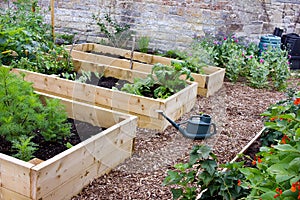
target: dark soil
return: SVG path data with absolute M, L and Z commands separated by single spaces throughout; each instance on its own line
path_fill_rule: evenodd
M 112 89 L 114 87 L 118 89 L 118 90 L 122 90 L 121 89 L 126 83 L 130 83 L 129 81 L 125 80 L 118 79 L 114 77 L 108 77 L 102 76 L 99 78 L 93 73 L 92 72 L 90 79 L 89 79 L 84 83 L 94 85 L 101 87 L 104 87 L 110 89 Z
M 104 128 L 102 128 L 80 121 L 72 119 L 68 119 L 68 123 L 71 123 L 71 133 L 70 137 L 64 139 L 59 141 L 53 142 L 45 141 L 41 135 L 36 131 L 37 132 L 36 136 L 31 141 L 38 145 L 38 150 L 34 153 L 34 157 L 38 158 L 42 160 L 46 160 L 53 157 L 58 154 L 66 150 L 67 150 L 66 144 L 69 143 L 73 145 L 73 146 L 79 143 L 100 132 L 104 130 Z M 10 156 L 16 153 L 17 152 L 12 151 L 11 148 L 12 144 L 10 142 L 6 140 L 2 137 L 0 137 L 0 153 L 3 153 Z
M 253 167 L 252 162 L 252 160 L 255 160 L 255 156 L 259 151 L 259 150 L 262 145 L 260 141 L 260 139 L 258 139 L 251 144 L 253 145 L 250 145 L 248 149 L 242 154 L 249 156 L 250 156 L 250 159 L 244 156 L 244 157 L 237 160 L 239 163 L 239 161 L 243 161 L 245 162 L 244 165 L 248 167 Z
M 111 89 L 114 87 L 118 89 L 118 90 L 122 90 L 120 89 L 126 84 L 131 82 L 128 81 L 119 79 L 112 77 L 106 77 L 102 76 L 100 79 L 97 77 L 92 73 L 91 79 L 86 81 L 85 83 L 99 86 L 100 87 L 108 88 Z M 149 89 L 142 90 L 142 95 L 146 97 L 153 98 L 154 98 L 154 90 L 160 86 L 159 84 L 155 84 Z
M 101 77 L 99 81 L 98 86 L 107 88 L 112 89 L 112 87 L 116 87 L 118 90 L 122 90 L 120 89 L 127 83 L 131 83 L 125 80 L 121 80 L 113 77 Z

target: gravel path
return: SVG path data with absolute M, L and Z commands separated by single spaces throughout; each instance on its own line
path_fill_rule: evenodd
M 170 126 L 164 131 L 160 132 L 143 129 L 138 129 L 134 152 L 133 156 L 106 175 L 94 180 L 79 194 L 71 199 L 74 200 L 88 200 L 111 199 L 151 199 L 155 200 L 160 199 L 172 199 L 172 195 L 168 188 L 162 186 L 162 182 L 167 172 L 175 163 L 187 161 L 191 147 L 196 144 L 204 143 L 213 147 L 215 153 L 218 157 L 220 163 L 224 163 L 231 160 L 263 127 L 260 114 L 271 104 L 285 97 L 284 93 L 275 91 L 254 89 L 244 85 L 243 83 L 234 83 L 225 82 L 223 88 L 213 96 L 206 98 L 198 96 L 197 101 L 193 109 L 176 122 L 186 121 L 190 116 L 203 112 L 212 116 L 217 126 L 217 130 L 218 134 L 210 138 L 199 141 L 194 141 L 183 137 L 174 127 Z M 291 81 L 295 85 L 300 82 L 299 78 Z

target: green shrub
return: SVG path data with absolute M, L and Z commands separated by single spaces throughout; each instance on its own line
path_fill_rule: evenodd
M 278 90 L 285 90 L 287 87 L 287 80 L 290 76 L 290 72 L 289 67 L 290 64 L 288 60 L 288 52 L 284 50 L 278 49 L 273 49 L 269 48 L 261 54 L 261 58 L 265 62 L 269 64 L 269 70 L 270 72 L 268 77 L 272 80 L 273 86 Z
M 255 156 L 261 161 L 257 162 L 253 162 L 256 168 L 243 168 L 239 170 L 245 175 L 245 180 L 242 185 L 245 188 L 251 188 L 251 192 L 248 196 L 248 199 L 274 199 L 274 198 L 287 200 L 299 198 L 300 194 L 300 140 L 300 91 L 294 93 L 293 97 L 269 107 L 262 115 L 267 117 L 269 119 L 263 124 L 270 130 L 267 134 L 281 133 L 281 136 L 277 138 L 273 141 L 271 146 L 264 146 L 260 148 L 260 152 Z M 263 136 L 269 139 L 273 136 Z
M 269 86 L 269 82 L 268 78 L 270 71 L 268 62 L 267 62 L 262 59 L 261 58 L 258 62 L 258 58 L 250 56 L 249 55 L 247 62 L 247 66 L 249 69 L 249 74 L 247 75 L 248 83 L 251 86 L 255 88 L 264 88 L 268 86 Z

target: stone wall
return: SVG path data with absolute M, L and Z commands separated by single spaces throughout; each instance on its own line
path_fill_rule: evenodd
M 87 41 L 98 42 L 101 35 L 99 27 L 93 19 L 92 15 L 100 15 L 103 19 L 104 14 L 109 13 L 111 17 L 119 22 L 130 24 L 132 29 L 136 32 L 137 37 L 148 36 L 151 38 L 150 45 L 153 49 L 158 49 L 165 50 L 185 47 L 196 37 L 202 37 L 210 35 L 225 34 L 235 33 L 238 36 L 243 36 L 252 41 L 258 41 L 261 35 L 272 34 L 275 27 L 283 28 L 285 33 L 290 33 L 292 32 L 300 34 L 300 0 L 245 0 L 241 1 L 223 0 L 117 0 L 55 0 L 55 31 L 60 32 L 77 33 L 77 37 L 81 40 Z M 49 4 L 50 0 L 39 0 L 39 4 L 45 8 L 49 8 Z M 45 18 L 50 21 L 50 11 Z

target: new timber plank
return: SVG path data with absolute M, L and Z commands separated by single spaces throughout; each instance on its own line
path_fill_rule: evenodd
M 109 172 L 114 168 L 120 163 L 124 161 L 124 158 L 129 157 L 132 146 L 132 143 L 125 143 L 118 149 L 109 153 L 105 157 L 101 158 L 99 162 L 92 165 L 83 172 L 74 177 L 67 182 L 67 183 L 56 188 L 48 194 L 44 195 L 44 196 L 43 200 L 51 200 L 60 198 L 63 199 L 70 199 L 73 195 L 70 194 L 79 193 L 82 189 L 83 187 L 90 183 L 90 180 L 99 177 L 99 175 L 102 175 Z
M 30 163 L 25 162 L 7 155 L 0 153 L 0 185 L 1 187 L 7 189 L 2 191 L 6 192 L 13 191 L 21 196 L 25 196 L 29 197 L 30 195 L 31 187 L 30 189 L 31 182 L 30 175 L 31 171 L 30 170 L 34 165 Z
M 31 200 L 30 198 L 22 195 L 14 191 L 9 190 L 3 187 L 0 187 L 0 199 L 3 200 Z
M 123 68 L 130 69 L 131 65 L 129 64 L 131 63 L 130 60 L 125 59 L 121 59 L 107 56 L 100 55 L 96 55 L 91 53 L 86 53 L 79 51 L 73 50 L 71 53 L 72 58 L 83 60 L 91 62 L 95 62 L 101 64 L 109 65 L 111 66 L 115 66 Z M 152 66 L 153 65 L 137 62 L 132 62 L 132 69 L 144 72 L 151 72 Z

